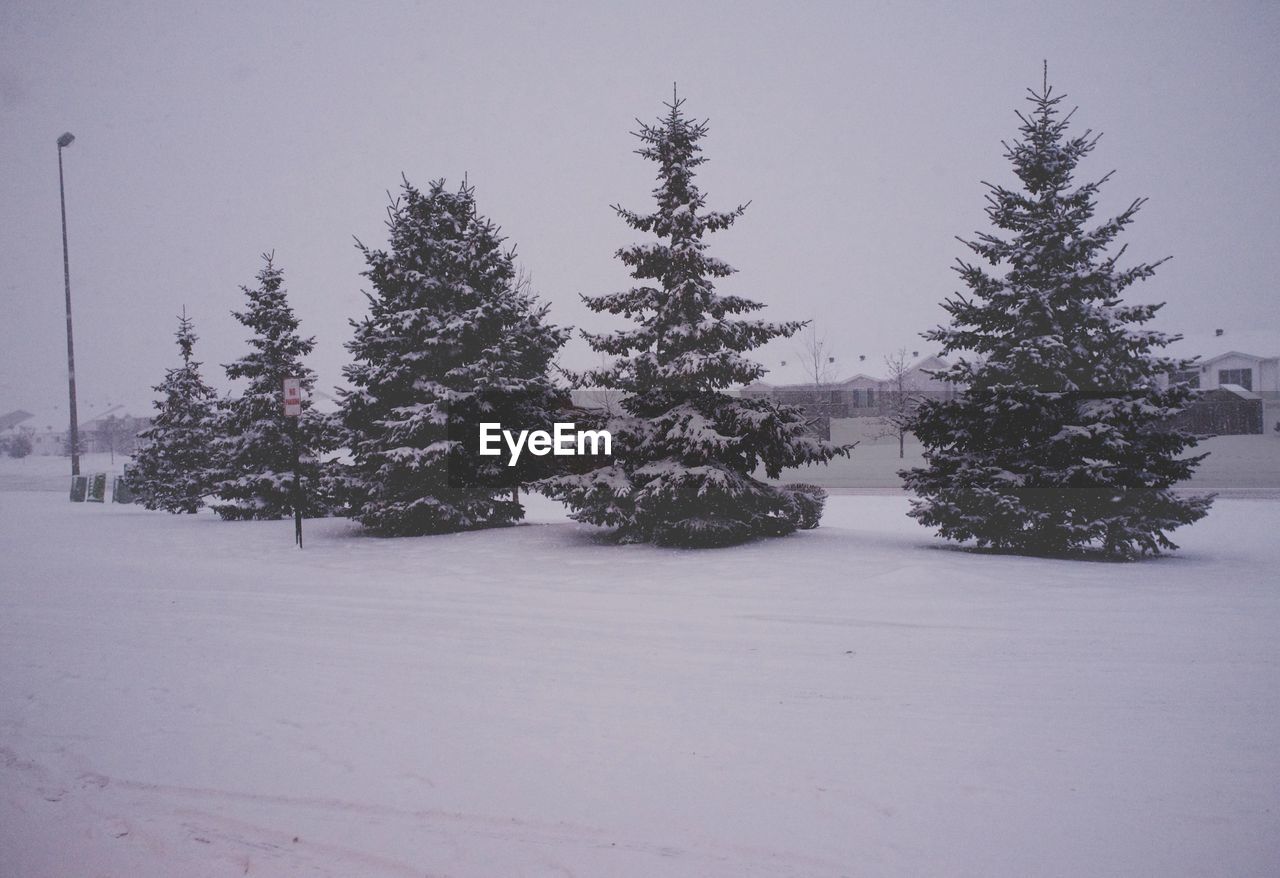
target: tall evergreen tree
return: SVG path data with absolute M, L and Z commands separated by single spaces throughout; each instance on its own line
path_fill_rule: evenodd
M 1161 306 L 1123 304 L 1122 293 L 1135 282 L 1150 278 L 1161 261 L 1122 268 L 1117 264 L 1125 249 L 1111 247 L 1146 199 L 1137 199 L 1115 217 L 1091 225 L 1097 193 L 1110 174 L 1093 183 L 1073 184 L 1075 167 L 1098 143 L 1089 131 L 1070 138 L 1059 105 L 1065 96 L 1053 94 L 1046 80 L 1041 91 L 1028 90 L 1032 112 L 1019 115 L 1021 137 L 1005 149 L 1022 189 L 989 184 L 987 215 L 997 230 L 965 243 L 981 262 L 956 266 L 969 295 L 958 293 L 944 303 L 953 323 L 924 334 L 947 352 L 968 352 L 941 375 L 961 391 L 953 400 L 929 400 L 919 407 L 913 429 L 925 447 L 925 466 L 902 472 L 907 488 L 917 495 L 911 515 L 947 538 L 1017 552 L 1054 555 L 1093 551 L 1118 558 L 1176 548 L 1165 532 L 1205 516 L 1212 498 L 1178 496 L 1171 487 L 1190 476 L 1200 457 L 1179 457 L 1195 440 L 1168 427 L 1168 419 L 1189 400 L 1186 386 L 1160 387 L 1160 379 L 1184 364 L 1153 352 L 1178 338 L 1136 327 L 1151 320 Z
M 386 535 L 419 535 L 511 524 L 524 516 L 514 490 L 532 477 L 526 467 L 509 467 L 504 459 L 478 455 L 478 425 L 483 419 L 512 427 L 546 429 L 568 397 L 549 378 L 551 363 L 567 339 L 568 331 L 545 323 L 546 310 L 518 279 L 512 250 L 505 249 L 498 227 L 477 212 L 473 188 L 465 183 L 452 192 L 438 179 L 423 193 L 406 180 L 388 210 L 389 250 L 374 249 L 357 242 L 367 264 L 369 315 L 353 324 L 354 338 L 347 346 L 355 361 L 343 371 L 352 388 L 342 394 L 341 416 L 352 457 L 347 483 L 352 515 L 372 530 Z
M 324 515 L 327 508 L 322 490 L 318 457 L 330 445 L 323 416 L 313 410 L 309 398 L 316 375 L 302 360 L 313 351 L 314 339 L 298 335 L 299 322 L 287 300 L 282 270 L 274 265 L 274 254 L 267 253 L 255 287 L 241 287 L 249 300 L 246 310 L 232 314 L 253 333 L 248 354 L 224 367 L 229 380 L 246 382 L 242 394 L 223 400 L 220 409 L 216 492 L 220 500 L 213 507 L 225 519 L 274 519 L 294 514 L 295 455 L 300 461 L 304 516 Z M 303 390 L 302 417 L 288 419 L 283 412 L 283 378 L 300 377 Z
M 193 360 L 193 347 L 197 337 L 184 307 L 176 337 L 182 360 L 182 366 L 166 370 L 165 379 L 153 389 L 160 395 L 154 404 L 157 412 L 150 425 L 138 434 L 139 446 L 128 472 L 128 480 L 140 503 L 149 509 L 161 509 L 175 513 L 195 513 L 203 504 L 205 496 L 212 490 L 211 471 L 215 421 L 216 392 L 202 379 L 199 362 Z
M 780 488 L 752 477 L 761 464 L 772 479 L 785 467 L 825 461 L 845 450 L 810 435 L 802 412 L 766 399 L 745 399 L 725 393 L 727 388 L 759 379 L 765 368 L 743 355 L 773 338 L 793 335 L 802 325 L 739 318 L 764 307 L 750 299 L 717 293 L 714 284 L 736 270 L 708 253 L 704 235 L 730 227 L 744 212 L 745 205 L 726 212 L 710 211 L 694 181 L 694 170 L 704 162 L 700 144 L 708 125 L 685 117 L 682 99 L 674 97 L 664 118 L 635 132 L 642 144 L 636 153 L 659 166 L 655 211 L 644 215 L 615 205 L 614 209 L 630 227 L 659 239 L 623 248 L 616 254 L 640 284 L 622 292 L 583 299 L 592 310 L 620 315 L 634 322 L 633 328 L 585 336 L 596 351 L 614 358 L 610 367 L 582 375 L 582 382 L 628 394 L 620 403 L 626 414 L 612 419 L 614 460 L 583 474 L 559 476 L 544 483 L 543 490 L 569 505 L 576 520 L 613 528 L 618 540 L 694 546 L 725 545 L 816 524 L 815 495 Z

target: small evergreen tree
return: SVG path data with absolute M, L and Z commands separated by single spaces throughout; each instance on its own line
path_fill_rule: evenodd
M 176 336 L 182 359 L 182 366 L 166 370 L 165 379 L 153 389 L 160 395 L 154 405 L 157 412 L 150 425 L 138 433 L 139 447 L 127 472 L 129 484 L 139 503 L 152 510 L 162 509 L 174 513 L 196 513 L 212 489 L 211 472 L 215 417 L 216 393 L 201 377 L 199 363 L 192 359 L 196 334 L 184 307 Z
M 956 268 L 970 295 L 957 294 L 944 303 L 953 325 L 923 334 L 949 352 L 972 352 L 939 374 L 961 389 L 954 400 L 927 400 L 919 407 L 912 430 L 925 447 L 926 466 L 902 472 L 907 488 L 917 495 L 911 515 L 947 538 L 1016 552 L 1060 555 L 1091 549 L 1116 558 L 1177 548 L 1164 533 L 1205 516 L 1212 497 L 1179 497 L 1170 488 L 1188 477 L 1201 457 L 1179 457 L 1195 440 L 1168 427 L 1168 419 L 1186 403 L 1190 391 L 1180 384 L 1161 390 L 1158 379 L 1185 364 L 1153 353 L 1178 337 L 1133 327 L 1150 321 L 1161 305 L 1123 305 L 1120 295 L 1135 282 L 1149 278 L 1161 261 L 1119 268 L 1123 248 L 1106 255 L 1145 200 L 1135 200 L 1117 216 L 1091 226 L 1097 192 L 1110 173 L 1095 182 L 1073 185 L 1076 164 L 1096 146 L 1096 135 L 1066 136 L 1070 114 L 1060 118 L 1061 95 L 1053 95 L 1046 80 L 1042 91 L 1029 90 L 1032 113 L 1019 116 L 1021 137 L 1005 150 L 1023 187 L 1017 191 L 989 184 L 987 216 L 1007 236 L 985 232 L 965 245 L 994 270 L 961 261 Z
M 220 500 L 213 507 L 224 519 L 276 519 L 294 514 L 295 455 L 300 463 L 304 516 L 324 515 L 328 508 L 321 488 L 319 456 L 330 444 L 323 417 L 313 411 L 309 397 L 315 381 L 315 373 L 302 362 L 314 347 L 314 338 L 302 338 L 298 333 L 299 322 L 288 303 L 283 282 L 283 271 L 274 265 L 273 254 L 263 254 L 265 264 L 257 276 L 257 287 L 241 287 L 248 299 L 248 308 L 232 315 L 253 332 L 248 354 L 224 367 L 229 379 L 247 381 L 242 394 L 222 401 L 220 409 L 216 492 Z M 283 412 L 283 378 L 300 377 L 303 390 L 302 417 L 288 419 Z
M 620 541 L 716 547 L 768 535 L 781 535 L 816 522 L 822 501 L 812 492 L 797 493 L 753 478 L 758 466 L 775 479 L 783 468 L 822 461 L 846 450 L 809 435 L 802 411 L 763 399 L 744 399 L 724 392 L 733 385 L 753 382 L 766 370 L 743 354 L 774 338 L 793 335 L 803 323 L 775 323 L 739 318 L 763 307 L 752 300 L 716 293 L 715 282 L 735 272 L 728 264 L 707 254 L 704 235 L 730 227 L 744 212 L 745 205 L 726 212 L 709 211 L 694 181 L 694 170 L 705 161 L 699 144 L 708 126 L 685 117 L 678 96 L 656 125 L 641 125 L 639 155 L 659 165 L 655 212 L 642 215 L 615 205 L 615 211 L 635 230 L 654 234 L 659 240 L 620 249 L 617 256 L 640 284 L 622 293 L 583 298 L 592 311 L 618 314 L 635 322 L 633 328 L 585 336 L 597 352 L 615 358 L 608 368 L 581 375 L 582 383 L 628 394 L 620 403 L 626 415 L 610 419 L 614 454 L 612 462 L 585 473 L 555 477 L 542 484 L 543 491 L 567 503 L 578 521 L 614 528 Z
M 513 250 L 505 250 L 497 226 L 477 212 L 473 188 L 464 182 L 455 193 L 438 179 L 423 193 L 406 181 L 388 210 L 389 250 L 373 249 L 357 242 L 367 264 L 369 315 L 353 324 L 354 338 L 347 346 L 355 360 L 343 371 L 352 388 L 342 394 L 341 415 L 352 460 L 346 484 L 352 515 L 375 532 L 390 535 L 421 535 L 512 524 L 523 516 L 515 490 L 538 474 L 539 459 L 526 456 L 516 468 L 503 459 L 478 455 L 479 422 L 498 422 L 505 428 L 546 429 L 568 397 L 548 377 L 551 365 L 569 332 L 543 322 L 547 311 L 516 274 Z
M 4 443 L 4 451 L 12 458 L 19 459 L 24 458 L 30 454 L 33 448 L 29 434 L 23 431 L 15 430 L 12 434 Z

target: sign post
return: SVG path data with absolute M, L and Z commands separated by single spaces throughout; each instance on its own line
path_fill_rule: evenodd
M 303 545 L 302 526 L 303 495 L 300 476 L 300 453 L 298 423 L 302 412 L 302 396 L 301 379 L 296 377 L 284 377 L 283 382 L 283 413 L 290 423 L 290 432 L 294 456 L 294 470 L 293 501 L 295 524 L 295 539 L 297 546 L 301 549 Z

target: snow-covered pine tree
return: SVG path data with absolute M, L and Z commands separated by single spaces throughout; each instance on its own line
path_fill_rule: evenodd
M 511 524 L 524 516 L 514 490 L 534 476 L 528 468 L 540 460 L 526 455 L 515 468 L 503 458 L 478 456 L 478 425 L 481 420 L 500 423 L 506 429 L 549 429 L 568 393 L 555 387 L 548 372 L 569 331 L 545 323 L 546 309 L 517 277 L 513 250 L 505 249 L 498 227 L 477 212 L 473 187 L 464 182 L 456 191 L 447 191 L 443 179 L 431 183 L 425 194 L 404 179 L 400 196 L 388 207 L 389 250 L 374 249 L 357 242 L 367 264 L 369 315 L 353 324 L 354 339 L 346 345 L 355 360 L 343 370 L 352 388 L 341 394 L 341 417 L 352 458 L 345 489 L 354 517 L 375 532 L 387 535 L 421 535 Z
M 182 513 L 196 513 L 212 489 L 211 473 L 217 393 L 202 379 L 199 362 L 193 360 L 193 345 L 198 338 L 184 306 L 176 335 L 183 365 L 166 370 L 165 379 L 153 388 L 160 396 L 154 403 L 156 411 L 150 425 L 138 433 L 139 445 L 128 471 L 128 481 L 139 502 L 148 509 Z
M 326 514 L 327 506 L 321 484 L 318 456 L 330 446 L 323 416 L 313 411 L 309 397 L 315 381 L 314 372 L 302 362 L 314 347 L 314 339 L 298 335 L 299 322 L 287 300 L 282 270 L 274 265 L 274 253 L 267 253 L 255 287 L 241 287 L 248 299 L 248 308 L 232 315 L 252 332 L 249 353 L 224 367 L 229 380 L 246 382 L 242 394 L 224 399 L 220 407 L 216 494 L 218 499 L 213 508 L 225 519 L 276 519 L 294 514 L 295 441 L 297 445 L 304 497 L 303 514 L 309 517 Z M 287 418 L 283 413 L 283 378 L 300 377 L 303 390 L 303 412 L 300 418 Z
M 1097 192 L 1110 173 L 1095 182 L 1073 184 L 1073 172 L 1098 141 L 1090 132 L 1068 137 L 1069 114 L 1059 115 L 1063 95 L 1053 94 L 1046 79 L 1041 91 L 1029 90 L 1032 112 L 1019 115 L 1021 137 L 1005 150 L 1022 187 L 1016 190 L 989 184 L 987 215 L 999 233 L 982 233 L 966 244 L 988 267 L 960 261 L 956 269 L 970 294 L 957 294 L 944 303 L 953 324 L 923 334 L 949 352 L 966 354 L 940 374 L 960 390 L 953 400 L 928 399 L 918 410 L 913 430 L 925 447 L 925 467 L 902 471 L 906 487 L 917 495 L 911 515 L 946 538 L 1021 553 L 1062 555 L 1088 551 L 1124 558 L 1176 548 L 1165 532 L 1205 516 L 1212 497 L 1177 496 L 1170 488 L 1190 475 L 1200 457 L 1179 457 L 1195 440 L 1169 427 L 1168 419 L 1189 400 L 1186 386 L 1160 387 L 1161 379 L 1184 364 L 1153 352 L 1178 338 L 1136 327 L 1151 320 L 1161 305 L 1124 305 L 1121 294 L 1135 282 L 1148 279 L 1163 260 L 1122 268 L 1117 264 L 1125 249 L 1111 247 L 1146 199 L 1135 200 L 1116 216 L 1091 226 Z
M 745 205 L 726 212 L 709 211 L 694 181 L 694 170 L 705 161 L 699 144 L 708 124 L 687 118 L 677 95 L 656 125 L 640 124 L 638 154 L 658 165 L 657 208 L 649 215 L 613 207 L 628 225 L 659 240 L 623 248 L 616 254 L 640 284 L 627 291 L 583 299 L 593 311 L 617 314 L 634 321 L 635 327 L 586 337 L 596 352 L 615 358 L 610 367 L 580 376 L 582 383 L 627 394 L 620 404 L 626 413 L 608 421 L 613 435 L 613 460 L 586 473 L 554 477 L 539 488 L 566 503 L 578 521 L 614 528 L 618 540 L 690 546 L 721 546 L 816 525 L 821 498 L 772 485 L 752 477 L 760 465 L 774 479 L 782 468 L 826 461 L 845 450 L 810 435 L 802 411 L 764 399 L 746 399 L 725 393 L 726 388 L 758 379 L 766 370 L 743 354 L 774 338 L 793 335 L 803 325 L 738 318 L 764 306 L 743 297 L 717 294 L 714 283 L 736 271 L 724 261 L 708 255 L 704 235 L 730 227 L 744 212 Z

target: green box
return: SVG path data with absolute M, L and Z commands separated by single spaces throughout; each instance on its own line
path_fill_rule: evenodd
M 84 499 L 88 502 L 92 502 L 101 503 L 105 502 L 106 486 L 106 473 L 95 473 L 88 477 L 88 481 L 87 492 Z
M 114 477 L 112 488 L 112 499 L 114 503 L 129 504 L 135 502 L 135 497 L 127 481 L 127 476 L 123 475 L 118 475 Z
M 88 480 L 86 476 L 82 475 L 73 475 L 71 480 L 70 499 L 73 502 L 84 502 L 86 497 Z

